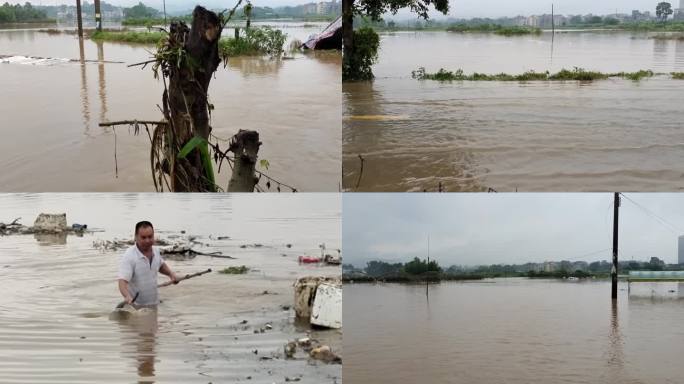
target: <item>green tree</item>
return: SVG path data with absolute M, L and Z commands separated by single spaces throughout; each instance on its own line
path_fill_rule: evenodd
M 159 11 L 153 8 L 145 6 L 141 1 L 138 4 L 132 7 L 124 9 L 124 14 L 125 18 L 130 19 L 137 19 L 154 18 L 159 16 Z
M 576 15 L 577 16 L 572 16 L 569 21 L 570 25 L 579 25 L 583 23 L 583 19 L 582 16 Z
M 361 50 L 355 50 L 356 36 L 353 27 L 354 16 L 368 16 L 374 21 L 380 21 L 383 13 L 390 12 L 394 14 L 400 9 L 408 8 L 426 21 L 429 17 L 428 13 L 430 5 L 445 15 L 449 9 L 449 0 L 342 0 L 342 6 L 344 55 L 343 62 L 343 80 L 367 80 L 373 78 L 370 66 L 377 58 L 377 46 L 374 53 L 367 49 Z M 359 54 L 370 54 L 369 57 L 358 59 Z M 368 68 L 359 68 L 358 65 L 368 65 Z M 365 32 L 365 39 L 369 38 L 369 32 Z
M 401 271 L 404 266 L 400 263 L 392 264 L 380 261 L 369 261 L 366 266 L 365 271 L 368 276 L 375 277 L 381 277 L 394 276 L 398 275 Z
M 419 275 L 423 274 L 427 272 L 441 272 L 442 270 L 436 261 L 430 261 L 429 263 L 420 259 L 416 257 L 411 261 L 404 265 L 404 272 L 413 275 Z
M 657 5 L 656 10 L 656 14 L 657 18 L 664 22 L 665 21 L 667 20 L 668 16 L 673 14 L 673 10 L 671 4 L 667 2 L 661 2 Z

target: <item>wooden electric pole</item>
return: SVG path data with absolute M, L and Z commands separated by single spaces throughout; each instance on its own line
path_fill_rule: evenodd
M 94 0 L 95 16 L 96 28 L 97 32 L 102 30 L 102 17 L 100 4 L 100 0 Z
M 620 193 L 615 191 L 614 196 L 614 214 L 613 237 L 613 263 L 611 271 L 611 298 L 615 300 L 617 299 L 618 273 L 618 227 L 619 221 Z
M 83 31 L 81 9 L 81 2 L 80 0 L 76 0 L 76 7 L 77 19 L 78 35 L 81 39 L 83 36 Z

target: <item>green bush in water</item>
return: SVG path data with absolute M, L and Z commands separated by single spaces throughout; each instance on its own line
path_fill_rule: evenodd
M 412 77 L 419 80 L 454 81 L 547 81 L 551 80 L 556 81 L 591 81 L 605 79 L 612 77 L 620 77 L 636 81 L 638 81 L 644 78 L 654 76 L 653 72 L 649 70 L 641 70 L 637 72 L 623 72 L 611 74 L 585 70 L 577 67 L 572 70 L 568 70 L 564 69 L 557 73 L 551 75 L 548 71 L 542 72 L 528 71 L 522 74 L 514 75 L 503 73 L 492 75 L 476 72 L 471 75 L 467 75 L 460 69 L 454 72 L 446 70 L 442 68 L 436 73 L 427 73 L 422 66 L 418 70 L 412 71 Z
M 363 27 L 355 31 L 353 35 L 353 44 L 350 52 L 344 52 L 343 71 L 342 75 L 343 81 L 356 80 L 371 80 L 374 78 L 371 67 L 377 61 L 379 44 L 380 43 L 378 34 L 371 28 L 367 27 Z
M 684 72 L 672 72 L 671 74 L 673 79 L 682 80 L 684 80 Z
M 233 38 L 221 39 L 219 43 L 220 54 L 223 57 L 258 55 L 268 55 L 274 57 L 280 56 L 284 50 L 284 46 L 287 36 L 280 30 L 269 27 L 262 27 L 260 28 L 251 28 L 247 30 L 244 36 L 237 39 Z

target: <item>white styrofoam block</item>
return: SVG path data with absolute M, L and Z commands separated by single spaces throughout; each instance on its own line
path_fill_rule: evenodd
M 342 287 L 323 283 L 318 286 L 312 309 L 310 320 L 310 323 L 320 326 L 331 328 L 342 328 Z

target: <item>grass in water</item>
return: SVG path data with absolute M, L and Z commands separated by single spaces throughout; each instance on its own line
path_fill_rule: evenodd
M 572 70 L 568 70 L 564 69 L 557 73 L 528 71 L 522 74 L 514 75 L 503 73 L 491 75 L 476 72 L 470 75 L 465 74 L 461 68 L 454 72 L 446 70 L 442 68 L 436 73 L 427 73 L 424 67 L 420 67 L 418 70 L 412 71 L 412 77 L 419 80 L 454 81 L 590 81 L 607 79 L 613 77 L 618 77 L 636 81 L 649 77 L 654 76 L 654 72 L 647 70 L 641 70 L 636 72 L 605 73 L 593 71 L 588 71 L 577 67 Z M 672 78 L 676 78 L 674 72 Z
M 452 32 L 464 33 L 467 32 L 492 33 L 504 36 L 514 36 L 534 34 L 541 34 L 541 28 L 517 26 L 505 26 L 494 24 L 482 24 L 476 25 L 456 24 L 447 28 L 447 31 Z
M 242 266 L 236 267 L 231 267 L 223 268 L 225 269 L 219 271 L 219 273 L 224 274 L 244 274 L 249 271 L 249 268 L 243 265 Z
M 121 32 L 97 31 L 90 35 L 90 39 L 97 41 L 110 41 L 131 43 L 144 44 L 156 44 L 166 36 L 163 32 L 148 32 L 126 31 Z
M 684 72 L 672 72 L 671 74 L 673 79 L 682 80 L 684 80 Z

